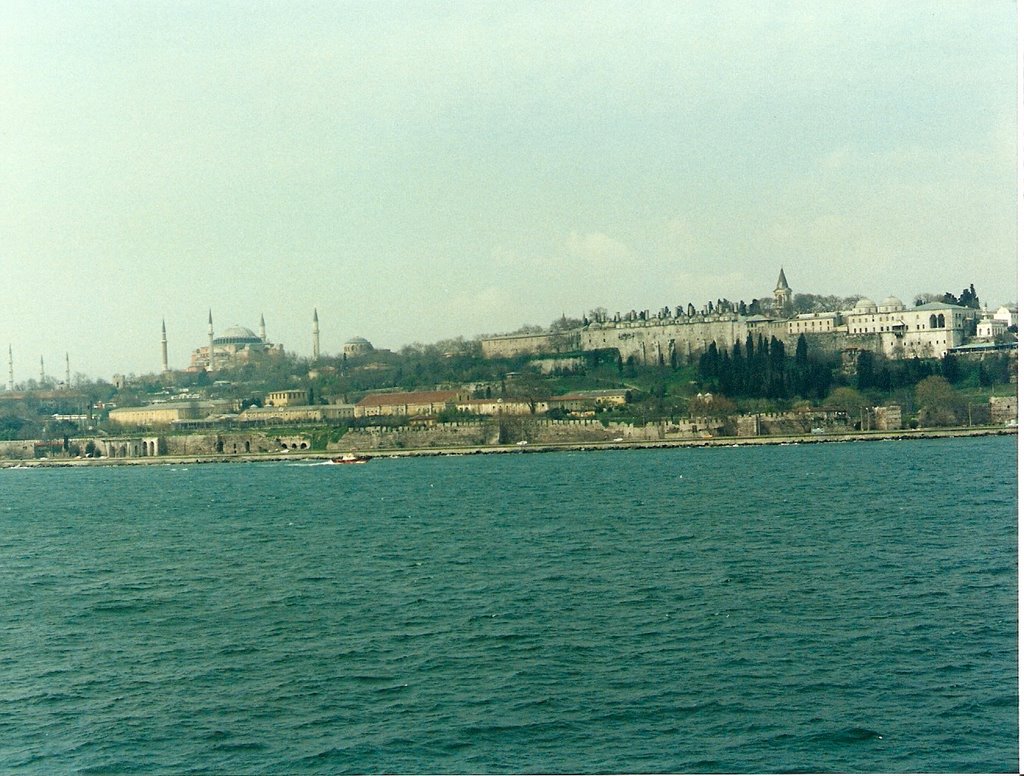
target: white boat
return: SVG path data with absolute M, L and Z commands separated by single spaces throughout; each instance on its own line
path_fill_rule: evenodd
M 337 464 L 364 464 L 370 460 L 370 456 L 362 455 L 351 453 L 345 453 L 347 454 L 330 459 L 330 463 Z

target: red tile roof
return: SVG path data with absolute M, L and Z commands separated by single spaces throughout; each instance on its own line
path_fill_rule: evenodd
M 430 391 L 370 394 L 361 399 L 356 406 L 363 407 L 371 407 L 444 403 L 458 400 L 460 393 L 457 391 Z

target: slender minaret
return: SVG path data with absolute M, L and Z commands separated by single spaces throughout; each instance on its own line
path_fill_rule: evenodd
M 259 336 L 264 343 L 267 343 L 266 328 L 264 317 L 262 313 L 261 314 L 259 328 Z
M 14 381 L 13 358 L 13 352 L 12 347 L 9 343 L 9 358 L 8 391 L 14 391 Z
M 208 372 L 214 372 L 214 333 L 212 317 L 212 310 L 210 308 L 208 320 L 208 337 L 209 341 L 208 366 Z
M 44 360 L 42 354 L 40 357 L 40 386 L 42 387 L 45 383 L 45 377 Z
M 166 328 L 165 320 L 162 320 L 162 337 L 161 341 L 162 349 L 162 369 L 164 373 L 169 372 L 168 352 L 168 348 Z
M 318 362 L 320 355 L 320 337 L 318 316 L 316 308 L 314 308 L 313 325 L 313 360 Z
M 69 355 L 66 351 L 65 358 L 65 388 L 70 390 L 71 384 L 71 379 L 70 366 Z

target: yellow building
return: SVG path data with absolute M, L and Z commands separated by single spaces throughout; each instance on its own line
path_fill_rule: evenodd
M 310 405 L 310 391 L 306 389 L 292 389 L 287 390 L 271 392 L 266 395 L 264 402 L 265 406 L 281 407 Z
M 368 394 L 355 405 L 355 417 L 434 415 L 453 405 L 464 396 L 460 391 L 438 391 L 402 392 L 379 394 Z
M 109 414 L 109 422 L 122 426 L 150 427 L 155 426 L 169 426 L 177 422 L 189 420 L 198 420 L 218 412 L 230 411 L 231 403 L 224 401 L 218 402 L 204 401 L 202 402 L 172 402 L 135 407 L 112 409 Z

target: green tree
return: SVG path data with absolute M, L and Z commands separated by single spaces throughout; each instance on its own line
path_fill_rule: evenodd
M 856 385 L 859 390 L 865 390 L 874 387 L 875 383 L 875 376 L 874 355 L 869 351 L 861 351 L 858 353 L 856 361 Z
M 868 401 L 860 391 L 849 387 L 841 386 L 832 390 L 825 399 L 825 404 L 845 412 L 849 423 L 852 425 L 859 424 L 863 409 L 868 405 Z
M 948 352 L 941 358 L 941 373 L 944 378 L 951 383 L 959 382 L 961 376 L 958 362 L 956 356 Z
M 915 389 L 915 401 L 918 408 L 918 423 L 924 427 L 949 426 L 962 422 L 966 411 L 963 400 L 945 377 L 933 375 L 919 382 Z

